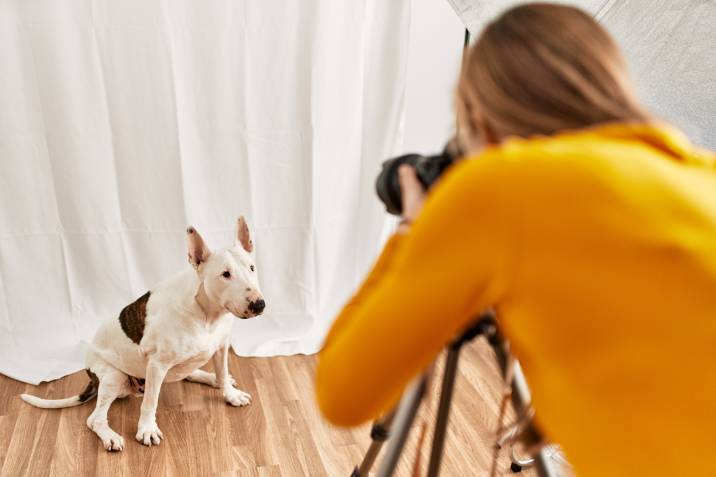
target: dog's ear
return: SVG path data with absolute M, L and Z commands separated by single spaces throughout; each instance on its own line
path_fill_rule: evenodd
M 211 253 L 207 246 L 205 244 L 203 239 L 196 229 L 192 226 L 187 227 L 187 239 L 188 261 L 197 270 L 201 264 L 206 261 Z
M 240 216 L 237 220 L 236 224 L 235 235 L 236 242 L 242 246 L 242 248 L 248 252 L 253 252 L 253 243 L 250 237 L 250 234 L 248 226 L 243 216 Z

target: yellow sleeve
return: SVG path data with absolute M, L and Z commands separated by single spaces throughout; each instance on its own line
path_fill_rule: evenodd
M 330 344 L 335 337 L 341 334 L 347 323 L 351 320 L 354 310 L 360 307 L 366 296 L 368 296 L 380 281 L 388 268 L 403 237 L 401 234 L 394 234 L 386 243 L 378 259 L 364 280 L 359 290 L 349 301 L 343 308 L 341 312 L 332 325 L 330 330 L 324 341 L 324 348 Z
M 508 275 L 507 250 L 511 247 L 505 239 L 505 225 L 512 222 L 499 205 L 498 191 L 505 187 L 498 162 L 480 157 L 455 166 L 430 194 L 422 212 L 407 235 L 391 239 L 378 262 L 362 287 L 339 315 L 320 355 L 316 378 L 316 390 L 319 406 L 327 419 L 338 425 L 352 426 L 378 416 L 396 403 L 407 383 L 430 363 L 438 352 L 476 317 L 476 313 L 493 304 L 503 290 Z

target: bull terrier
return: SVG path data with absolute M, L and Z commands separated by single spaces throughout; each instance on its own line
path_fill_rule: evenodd
M 156 422 L 156 412 L 161 383 L 185 380 L 206 384 L 222 390 L 225 401 L 234 406 L 247 406 L 251 401 L 250 395 L 234 387 L 235 382 L 228 371 L 229 336 L 234 317 L 245 319 L 261 315 L 266 305 L 261 293 L 253 255 L 253 244 L 246 221 L 240 216 L 236 222 L 235 245 L 212 253 L 196 229 L 190 226 L 186 232 L 190 268 L 162 282 L 122 310 L 117 318 L 107 321 L 99 327 L 86 356 L 86 371 L 91 381 L 81 394 L 63 399 L 49 400 L 26 394 L 21 395 L 21 399 L 34 406 L 44 408 L 61 408 L 79 405 L 97 397 L 96 407 L 85 422 L 97 434 L 108 451 L 121 451 L 124 447 L 124 439 L 109 427 L 107 418 L 109 407 L 115 399 L 144 392 L 136 439 L 146 446 L 159 445 L 163 435 Z M 213 358 L 214 374 L 198 369 Z

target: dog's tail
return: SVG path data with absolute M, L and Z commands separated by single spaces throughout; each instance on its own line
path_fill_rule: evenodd
M 95 381 L 92 379 L 85 389 L 81 394 L 62 399 L 45 399 L 35 396 L 27 394 L 20 394 L 21 399 L 33 406 L 41 408 L 64 408 L 78 406 L 96 397 L 98 388 Z

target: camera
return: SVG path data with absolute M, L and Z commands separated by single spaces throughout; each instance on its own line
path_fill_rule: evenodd
M 383 161 L 382 169 L 376 180 L 376 192 L 379 198 L 384 204 L 388 213 L 398 215 L 402 215 L 402 203 L 401 190 L 398 178 L 398 169 L 403 164 L 407 164 L 414 168 L 418 179 L 426 192 L 432 185 L 460 156 L 460 151 L 455 140 L 451 140 L 440 154 L 425 156 L 413 153 L 403 155 Z

